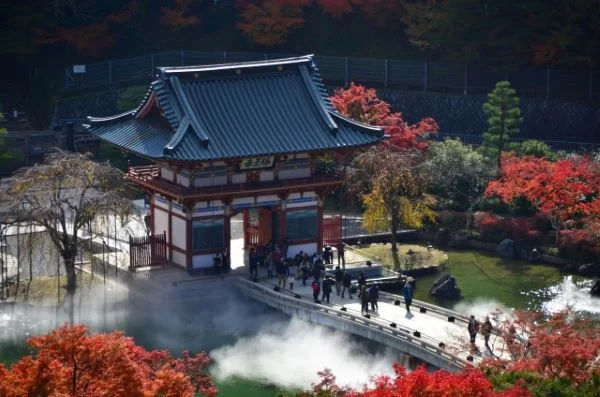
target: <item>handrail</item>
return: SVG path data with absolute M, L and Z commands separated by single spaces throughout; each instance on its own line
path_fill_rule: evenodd
M 413 336 L 416 330 L 403 326 L 400 328 L 385 327 L 376 321 L 341 310 L 337 306 L 331 307 L 307 301 L 303 301 L 285 294 L 277 293 L 271 289 L 242 277 L 237 278 L 238 284 L 249 290 L 261 295 L 263 298 L 268 297 L 279 301 L 296 308 L 303 308 L 362 326 L 368 327 L 369 330 L 404 340 L 425 351 L 434 353 L 450 364 L 457 368 L 461 369 L 473 364 L 464 359 L 464 360 L 446 350 L 439 347 L 439 341 L 421 333 L 419 337 Z

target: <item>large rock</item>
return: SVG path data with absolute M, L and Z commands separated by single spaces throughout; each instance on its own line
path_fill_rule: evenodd
M 453 248 L 468 248 L 469 246 L 469 240 L 464 236 L 459 235 L 459 234 L 454 233 L 450 235 L 450 236 L 448 244 L 448 247 Z
M 577 268 L 577 273 L 583 276 L 590 277 L 599 276 L 600 274 L 600 267 L 598 264 L 592 263 L 588 263 L 582 265 Z
M 590 290 L 591 295 L 600 297 L 600 280 L 597 280 L 593 286 L 592 287 L 591 292 Z
M 500 256 L 500 257 L 509 258 L 514 258 L 515 256 L 515 246 L 513 240 L 509 239 L 503 239 L 498 246 L 498 252 Z
M 456 285 L 456 281 L 454 277 L 450 274 L 446 274 L 436 281 L 429 291 L 429 295 L 440 298 L 449 299 L 458 299 L 461 297 L 461 293 L 460 289 Z
M 447 246 L 450 240 L 450 234 L 449 230 L 444 228 L 441 228 L 436 232 L 434 240 L 435 241 L 435 245 L 439 247 L 443 247 Z

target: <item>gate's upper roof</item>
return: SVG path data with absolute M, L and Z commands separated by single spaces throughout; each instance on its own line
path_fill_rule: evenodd
M 330 150 L 375 144 L 383 138 L 383 129 L 358 123 L 337 113 L 331 105 L 312 56 L 265 61 L 186 67 L 159 67 L 158 79 L 152 82 L 145 98 L 136 109 L 110 117 L 100 118 L 88 117 L 90 131 L 101 139 L 148 158 L 182 161 L 198 161 L 250 157 L 288 153 Z

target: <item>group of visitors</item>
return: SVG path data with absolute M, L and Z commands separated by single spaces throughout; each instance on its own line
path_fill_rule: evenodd
M 227 248 L 223 248 L 220 252 L 217 252 L 213 258 L 213 265 L 216 275 L 220 275 L 222 278 L 224 273 L 231 270 L 230 263 L 230 259 L 229 254 Z
M 467 329 L 469 334 L 471 347 L 471 351 L 476 352 L 480 352 L 476 344 L 476 337 L 478 332 L 481 332 L 484 338 L 485 346 L 492 354 L 492 350 L 489 345 L 489 341 L 493 328 L 493 326 L 488 316 L 485 317 L 483 324 L 476 320 L 474 315 L 471 315 L 469 321 Z
M 250 248 L 249 257 L 249 269 L 251 277 L 258 277 L 258 267 L 265 267 L 267 271 L 267 275 L 270 279 L 276 274 L 279 280 L 283 274 L 283 284 L 285 284 L 285 278 L 289 273 L 289 266 L 287 262 L 288 245 L 286 240 L 283 239 L 276 243 L 271 240 L 266 244 L 259 244 L 258 246 Z

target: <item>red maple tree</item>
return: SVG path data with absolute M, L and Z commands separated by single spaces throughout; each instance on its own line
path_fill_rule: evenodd
M 580 156 L 554 162 L 545 159 L 530 156 L 520 157 L 509 153 L 502 158 L 499 178 L 489 183 L 485 193 L 487 197 L 498 196 L 504 203 L 509 203 L 520 197 L 525 198 L 536 205 L 540 213 L 550 219 L 557 230 L 557 244 L 561 229 L 565 222 L 590 217 L 595 218 L 600 217 L 600 205 L 597 193 L 600 189 L 600 174 L 596 163 L 584 156 Z
M 439 126 L 433 118 L 425 118 L 415 124 L 408 124 L 404 119 L 401 112 L 391 112 L 389 104 L 378 98 L 375 89 L 368 89 L 364 86 L 352 83 L 348 89 L 339 88 L 330 99 L 337 111 L 346 116 L 364 123 L 385 127 L 385 132 L 390 138 L 384 141 L 384 145 L 403 149 L 416 148 L 424 150 L 428 147 L 429 143 L 426 139 L 429 135 L 438 132 Z
M 336 383 L 335 376 L 327 369 L 319 373 L 321 381 L 313 385 L 312 394 L 308 393 L 298 394 L 302 396 L 335 397 L 339 396 L 350 397 L 410 397 L 414 396 L 425 397 L 525 397 L 530 396 L 529 391 L 518 385 L 501 392 L 495 392 L 491 384 L 480 370 L 474 368 L 470 368 L 458 373 L 451 373 L 441 370 L 429 373 L 423 365 L 410 372 L 406 371 L 401 365 L 394 363 L 395 377 L 385 376 L 380 376 L 373 378 L 371 386 L 366 386 L 359 390 L 339 387 Z
M 24 357 L 9 369 L 0 364 L 0 395 L 7 397 L 36 396 L 141 396 L 193 397 L 197 391 L 207 396 L 216 396 L 216 389 L 205 371 L 211 360 L 204 352 L 191 356 L 184 351 L 181 358 L 174 358 L 167 351 L 159 350 L 148 351 L 134 343 L 133 339 L 118 331 L 106 334 L 89 335 L 84 325 L 64 325 L 47 335 L 29 338 L 28 344 L 35 351 L 34 355 Z
M 355 8 L 362 5 L 367 1 L 364 0 L 318 0 L 324 14 L 328 14 L 337 19 L 343 17 L 344 14 L 348 14 L 354 11 Z
M 165 6 L 161 8 L 161 23 L 171 29 L 176 30 L 198 23 L 199 19 L 197 15 L 190 14 L 190 7 L 193 0 L 174 0 L 174 3 L 172 7 Z
M 600 354 L 600 334 L 595 324 L 583 318 L 579 318 L 569 311 L 565 311 L 557 313 L 548 318 L 542 313 L 531 311 L 516 311 L 511 318 L 500 323 L 499 329 L 501 337 L 506 341 L 506 349 L 509 354 L 493 359 L 487 359 L 483 361 L 482 368 L 495 371 L 520 373 L 527 372 L 538 374 L 544 379 L 563 379 L 577 383 L 585 382 L 595 374 L 600 376 L 600 368 L 597 361 Z

